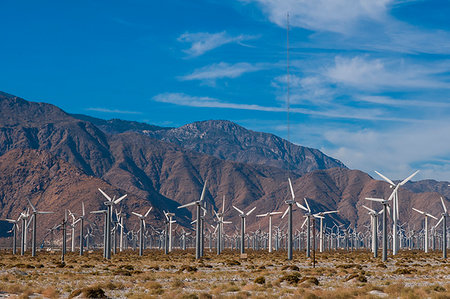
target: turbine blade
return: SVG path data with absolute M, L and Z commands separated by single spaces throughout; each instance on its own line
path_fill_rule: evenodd
M 89 213 L 94 214 L 104 213 L 107 211 L 105 210 L 99 210 L 97 211 L 92 211 Z
M 35 211 L 36 213 L 36 209 L 28 198 L 27 199 L 27 200 L 29 203 L 34 213 Z
M 392 185 L 395 186 L 395 183 L 385 176 L 377 171 L 374 171 L 387 182 Z
M 323 212 L 324 216 L 326 214 L 337 213 L 340 211 L 336 210 L 334 211 L 329 211 Z
M 384 202 L 385 200 L 384 199 L 376 198 L 364 198 L 367 200 L 379 202 Z
M 306 198 L 304 198 L 304 200 L 307 206 L 309 213 L 311 213 L 311 211 L 310 207 Z
M 132 212 L 132 214 L 137 216 L 141 218 L 142 217 L 144 216 L 135 212 Z
M 302 229 L 304 226 L 307 222 L 308 218 L 306 218 L 301 227 Z
M 257 208 L 255 207 L 252 209 L 248 212 L 247 212 L 246 216 L 248 216 Z
M 403 185 L 415 176 L 419 171 L 418 169 L 417 171 L 412 174 L 401 182 L 399 185 Z
M 441 222 L 443 219 L 443 217 L 446 217 L 444 216 L 442 216 L 438 222 L 437 222 L 435 226 L 437 227 Z
M 438 220 L 438 218 L 428 213 L 425 214 L 425 215 L 430 217 L 436 220 Z
M 368 206 L 363 205 L 364 208 L 368 210 L 368 211 L 376 214 L 376 210 L 375 212 L 373 209 L 366 207 Z
M 245 213 L 233 205 L 232 207 L 236 210 L 241 214 L 243 214 Z
M 197 204 L 196 200 L 195 202 L 192 202 L 181 206 L 177 207 L 179 209 L 195 205 Z
M 40 214 L 52 214 L 55 212 L 47 211 L 38 211 L 35 213 Z
M 300 208 L 306 211 L 308 211 L 308 209 L 302 205 L 300 203 L 296 202 L 296 205 Z
M 206 189 L 207 179 L 204 184 L 200 199 L 200 202 L 203 201 Z
M 447 211 L 448 211 L 446 206 L 442 197 L 440 197 L 443 208 L 445 213 L 447 213 Z
M 425 212 L 419 210 L 414 208 L 412 208 L 413 210 L 423 215 L 425 215 Z
M 281 218 L 283 219 L 286 215 L 288 213 L 289 207 L 290 206 L 288 206 L 283 214 Z
M 225 195 L 223 195 L 223 201 L 222 210 L 222 214 L 224 214 L 225 202 Z
M 85 209 L 84 202 L 82 202 L 82 216 L 85 216 Z
M 148 211 L 145 213 L 144 217 L 147 217 L 148 215 L 151 211 L 153 207 L 150 207 Z
M 288 178 L 288 180 L 289 184 L 292 197 L 293 200 L 295 200 L 295 196 L 292 184 L 290 178 Z
M 104 191 L 99 188 L 98 189 L 108 200 L 109 201 L 111 202 L 112 200 Z
M 114 201 L 114 204 L 117 204 L 125 198 L 127 197 L 127 194 L 123 195 L 123 196 L 119 198 Z
M 269 215 L 269 213 L 265 213 L 267 214 L 261 214 L 255 216 L 257 217 L 264 217 Z

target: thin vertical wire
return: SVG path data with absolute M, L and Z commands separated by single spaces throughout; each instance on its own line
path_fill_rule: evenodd
M 287 75 L 286 79 L 287 85 L 287 142 L 288 140 L 287 147 L 287 157 L 289 160 L 290 154 L 290 77 L 289 56 L 289 13 L 287 13 Z M 290 175 L 290 164 L 288 159 L 287 163 L 288 171 L 288 178 Z

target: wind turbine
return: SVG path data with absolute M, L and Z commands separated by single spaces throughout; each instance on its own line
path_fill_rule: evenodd
M 217 253 L 219 256 L 223 250 L 224 244 L 224 240 L 223 235 L 224 229 L 223 224 L 228 224 L 233 222 L 229 221 L 224 221 L 225 201 L 225 194 L 223 197 L 222 211 L 220 212 L 216 212 L 214 211 L 215 214 L 217 219 L 218 225 L 215 229 L 217 230 L 216 236 L 217 240 Z
M 306 253 L 306 257 L 310 257 L 310 251 L 311 245 L 310 247 L 311 237 L 311 219 L 312 213 L 310 207 L 306 198 L 304 198 L 305 204 L 306 202 L 306 207 L 297 202 L 296 203 L 297 206 L 305 211 L 306 211 L 305 216 L 306 216 L 306 220 L 305 221 L 302 225 L 302 228 L 305 224 L 306 222 L 307 226 L 307 240 Z
M 447 236 L 446 225 L 447 219 L 445 219 L 449 216 L 448 214 L 448 210 L 446 206 L 442 197 L 441 196 L 441 201 L 444 211 L 441 215 L 443 216 L 441 218 L 436 225 L 436 228 L 440 223 L 442 220 L 442 242 L 443 258 L 447 258 Z
M 74 252 L 75 250 L 75 228 L 76 224 L 82 219 L 76 219 L 75 214 L 74 214 L 69 210 L 68 209 L 69 214 L 72 218 L 72 222 L 73 223 L 69 224 L 71 228 L 71 252 Z
M 294 192 L 290 178 L 288 178 L 289 187 L 290 189 L 292 198 L 290 200 L 286 200 L 285 203 L 289 205 L 288 206 L 281 218 L 284 218 L 288 213 L 288 256 L 287 260 L 292 260 L 293 239 L 292 238 L 292 205 L 297 202 L 295 200 L 295 196 Z
M 177 220 L 172 220 L 175 215 L 174 213 L 166 212 L 164 212 L 165 217 L 168 222 L 169 227 L 168 238 L 169 236 L 168 247 L 168 251 L 171 252 L 172 250 L 172 224 L 177 222 L 175 221 Z
M 111 257 L 111 233 L 112 213 L 113 209 L 112 208 L 113 205 L 116 205 L 121 201 L 128 195 L 126 194 L 122 196 L 117 199 L 113 199 L 109 196 L 102 190 L 99 187 L 98 189 L 104 196 L 107 200 L 107 201 L 103 203 L 107 206 L 106 225 L 105 224 L 106 232 L 106 236 L 105 240 L 106 246 L 105 258 L 110 259 Z
M 424 231 L 425 229 L 424 244 L 424 249 L 425 253 L 428 253 L 428 217 L 431 217 L 437 220 L 439 219 L 430 214 L 414 208 L 411 208 L 415 211 L 425 216 L 425 224 Z
M 389 200 L 382 199 L 378 198 L 366 198 L 366 200 L 374 201 L 383 204 L 383 225 L 382 230 L 383 228 L 382 243 L 382 260 L 383 262 L 387 260 L 387 237 L 388 239 L 387 232 L 387 213 L 389 210 Z
M 145 223 L 145 219 L 148 215 L 152 209 L 154 207 L 150 207 L 148 211 L 143 215 L 139 214 L 135 212 L 132 212 L 132 214 L 140 218 L 140 234 L 139 239 L 140 237 L 139 244 L 139 256 L 142 256 L 143 254 L 144 242 L 144 235 Z
M 394 189 L 391 195 L 388 200 L 389 200 L 393 199 L 392 209 L 393 229 L 392 233 L 393 239 L 392 238 L 393 243 L 392 252 L 393 250 L 393 255 L 396 255 L 398 251 L 398 220 L 399 216 L 398 197 L 398 191 L 399 187 L 404 185 L 405 184 L 415 176 L 419 171 L 418 169 L 417 171 L 412 174 L 408 177 L 402 181 L 400 183 L 396 184 L 391 180 L 382 174 L 376 171 L 375 172 L 387 182 L 391 185 L 391 188 L 395 188 Z
M 241 219 L 241 240 L 240 249 L 240 253 L 243 254 L 245 253 L 245 218 L 251 214 L 256 208 L 257 207 L 255 207 L 249 211 L 250 212 L 244 213 L 244 212 L 233 205 L 233 207 L 235 210 L 239 212 Z
M 11 230 L 13 233 L 13 245 L 12 250 L 14 255 L 16 254 L 16 250 L 17 246 L 16 247 L 17 241 L 17 229 L 19 229 L 18 221 L 19 222 L 21 218 L 21 214 L 17 220 L 10 219 L 6 219 L 6 221 L 13 224 L 12 230 Z
M 178 209 L 179 209 L 195 205 L 197 206 L 196 213 L 196 259 L 200 259 L 201 250 L 200 246 L 201 246 L 200 242 L 201 242 L 200 236 L 200 232 L 201 226 L 200 228 L 200 223 L 201 213 L 200 215 L 201 208 L 201 204 L 204 199 L 206 189 L 207 179 L 204 184 L 202 192 L 200 198 L 200 200 L 189 203 L 178 207 Z
M 79 218 L 80 222 L 80 250 L 79 254 L 82 255 L 83 255 L 84 248 L 84 227 L 85 209 L 84 202 L 82 202 L 82 214 Z
M 35 208 L 29 199 L 27 199 L 32 209 L 32 215 L 31 215 L 33 222 L 32 242 L 32 257 L 35 257 L 36 255 L 36 233 L 37 219 L 37 215 L 40 214 L 50 214 L 54 212 L 39 211 Z
M 272 216 L 282 214 L 282 212 L 268 212 L 268 213 L 257 215 L 255 216 L 258 217 L 265 217 L 269 216 L 269 230 L 268 241 L 269 253 L 271 253 L 273 249 L 272 248 Z
M 376 212 L 375 210 L 371 209 L 364 205 L 362 206 L 369 211 L 369 215 L 371 216 L 371 220 L 372 238 L 372 251 L 374 255 L 374 257 L 377 257 L 378 247 L 378 238 L 377 234 L 378 226 L 378 220 L 377 222 L 378 217 L 382 212 L 383 214 L 383 210 Z
M 331 211 L 319 212 L 312 215 L 316 218 L 318 218 L 320 219 L 320 223 L 319 240 L 319 251 L 322 252 L 323 252 L 324 246 L 324 240 L 323 223 L 324 215 L 335 213 L 338 213 L 337 209 L 333 211 Z

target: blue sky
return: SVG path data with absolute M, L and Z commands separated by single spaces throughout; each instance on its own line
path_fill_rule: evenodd
M 166 126 L 178 126 L 195 121 L 209 119 L 229 119 L 253 130 L 270 132 L 286 138 L 286 12 L 290 13 L 291 142 L 317 148 L 341 160 L 349 167 L 363 170 L 374 176 L 377 170 L 394 179 L 404 178 L 417 169 L 422 170 L 417 177 L 450 181 L 450 97 L 450 3 L 446 1 L 380 0 L 254 0 L 76 1 L 36 1 L 2 0 L 0 4 L 0 90 L 31 100 L 49 102 L 73 113 L 82 113 L 106 119 L 117 118 L 140 121 Z

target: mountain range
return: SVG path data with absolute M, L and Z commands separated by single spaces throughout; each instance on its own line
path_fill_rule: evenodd
M 225 195 L 225 218 L 238 225 L 239 217 L 231 205 L 247 210 L 256 206 L 256 211 L 247 221 L 249 230 L 265 227 L 267 219 L 255 218 L 255 214 L 285 209 L 284 200 L 288 198 L 287 175 L 292 179 L 297 200 L 307 197 L 313 211 L 332 210 L 338 209 L 339 213 L 327 218 L 326 222 L 332 226 L 332 222 L 362 226 L 368 223 L 369 217 L 362 205 L 368 203 L 364 197 L 389 197 L 391 190 L 389 184 L 374 179 L 362 171 L 349 169 L 340 161 L 326 155 L 318 150 L 293 144 L 275 135 L 248 130 L 230 121 L 220 120 L 200 121 L 177 128 L 169 128 L 118 119 L 104 120 L 84 115 L 67 113 L 52 104 L 30 102 L 15 96 L 0 92 L 0 215 L 0 219 L 15 218 L 28 206 L 27 198 L 39 209 L 56 212 L 42 218 L 38 237 L 42 238 L 50 227 L 61 222 L 65 208 L 79 214 L 83 200 L 88 211 L 102 209 L 104 200 L 97 187 L 114 196 L 128 195 L 121 206 L 127 214 L 126 223 L 129 229 L 137 227 L 138 219 L 129 215 L 132 211 L 143 212 L 151 206 L 155 207 L 147 221 L 157 227 L 162 226 L 163 211 L 176 212 L 176 219 L 180 225 L 187 227 L 192 219 L 192 209 L 177 209 L 178 206 L 198 199 L 205 181 L 207 185 L 206 199 L 208 212 L 207 220 L 212 223 L 212 210 L 220 209 Z M 448 204 L 450 193 L 447 182 L 427 180 L 407 183 L 400 191 L 400 220 L 419 227 L 422 219 L 418 213 L 412 212 L 412 207 L 423 209 L 437 216 L 442 212 L 439 196 L 444 196 Z M 102 217 L 90 215 L 91 222 L 99 226 Z M 303 214 L 297 211 L 295 225 L 301 225 Z M 229 227 L 227 232 L 232 233 L 235 227 Z

